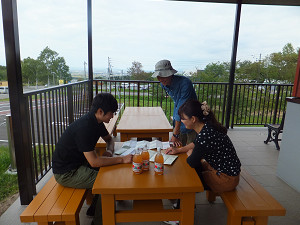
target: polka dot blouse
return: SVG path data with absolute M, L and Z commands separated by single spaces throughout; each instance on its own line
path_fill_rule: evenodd
M 189 165 L 194 168 L 201 167 L 200 159 L 205 159 L 213 168 L 219 172 L 225 173 L 230 176 L 237 176 L 240 172 L 241 163 L 237 155 L 234 147 L 229 137 L 225 134 L 218 131 L 212 126 L 210 124 L 206 123 L 200 132 L 197 136 L 194 142 L 195 146 L 193 151 L 191 155 L 186 159 Z

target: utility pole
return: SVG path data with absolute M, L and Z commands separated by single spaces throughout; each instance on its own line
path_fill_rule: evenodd
M 112 70 L 111 61 L 109 60 L 111 60 L 109 56 L 108 58 L 108 77 L 110 81 L 110 79 L 112 74 Z
M 258 76 L 260 76 L 260 72 L 261 62 L 261 54 L 260 52 L 259 63 L 258 72 Z
M 86 66 L 87 64 L 84 60 L 84 77 L 86 81 Z
M 111 77 L 110 78 L 111 74 L 111 70 L 112 72 L 111 66 L 110 57 L 108 57 L 108 67 L 107 71 L 108 79 L 110 81 Z M 110 85 L 112 85 L 108 81 L 107 86 L 110 91 Z

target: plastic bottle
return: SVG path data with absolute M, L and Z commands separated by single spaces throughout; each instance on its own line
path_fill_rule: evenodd
M 146 147 L 144 147 L 141 156 L 142 154 L 143 164 L 143 169 L 144 171 L 148 171 L 149 169 L 149 160 L 150 156 L 148 151 Z
M 137 148 L 135 151 L 135 156 L 134 154 L 132 163 L 133 171 L 136 174 L 141 174 L 142 172 L 142 163 L 143 165 L 142 155 L 141 155 L 139 150 Z
M 156 175 L 163 175 L 164 169 L 164 159 L 162 154 L 161 153 L 161 148 L 157 148 L 157 153 L 155 157 L 155 165 L 154 170 Z

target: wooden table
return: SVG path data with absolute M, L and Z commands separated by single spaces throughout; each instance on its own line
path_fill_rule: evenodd
M 182 225 L 194 225 L 194 215 L 195 193 L 204 191 L 202 184 L 195 170 L 186 163 L 187 154 L 180 154 L 172 166 L 165 166 L 164 175 L 154 175 L 154 164 L 150 162 L 150 170 L 139 175 L 132 174 L 132 164 L 120 164 L 112 166 L 104 167 L 100 169 L 92 190 L 93 194 L 101 194 L 102 200 L 102 213 L 104 225 L 114 225 L 119 222 L 136 222 L 153 221 L 180 220 Z M 162 203 L 162 199 L 181 199 L 181 209 L 164 209 Z M 115 200 L 134 200 L 133 206 L 133 210 L 127 210 L 117 211 L 115 205 Z
M 126 107 L 117 127 L 116 131 L 120 133 L 120 137 L 122 142 L 129 140 L 134 137 L 140 138 L 159 137 L 163 141 L 169 141 L 169 132 L 173 132 L 173 129 L 166 117 L 161 107 Z

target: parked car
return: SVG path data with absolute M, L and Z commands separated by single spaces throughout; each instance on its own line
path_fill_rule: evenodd
M 0 86 L 0 94 L 8 94 L 8 87 L 6 86 Z
M 119 87 L 122 88 L 128 88 L 129 84 L 127 83 L 121 83 Z
M 150 83 L 149 85 L 146 84 L 142 85 L 144 84 L 140 84 L 140 90 L 147 90 L 151 87 Z

